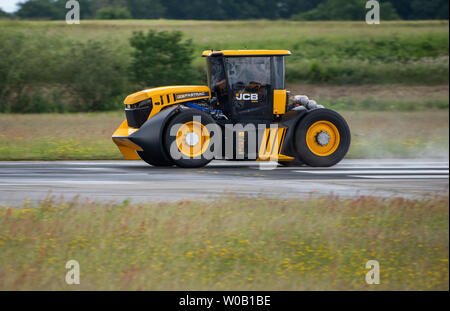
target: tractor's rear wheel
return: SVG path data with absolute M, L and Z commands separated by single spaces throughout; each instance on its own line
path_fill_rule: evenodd
M 152 160 L 151 154 L 148 154 L 143 151 L 137 151 L 138 154 L 141 159 L 150 165 L 158 167 L 158 166 L 163 167 L 173 166 L 175 162 L 171 161 L 157 161 L 153 159 Z
M 300 122 L 297 127 L 295 134 L 295 148 L 297 152 L 298 159 L 309 166 L 320 167 L 326 167 L 334 165 L 343 159 L 349 149 L 351 138 L 350 130 L 348 125 L 344 118 L 336 112 L 328 109 L 317 109 L 308 113 Z
M 189 168 L 202 167 L 208 164 L 212 159 L 212 155 L 209 151 L 211 144 L 211 134 L 207 126 L 216 123 L 209 115 L 194 109 L 183 110 L 170 121 L 165 131 L 165 145 L 166 149 L 176 165 L 182 167 Z

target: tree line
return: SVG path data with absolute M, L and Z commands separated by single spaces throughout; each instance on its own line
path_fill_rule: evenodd
M 362 20 L 365 15 L 365 0 L 214 0 L 79 0 L 82 19 L 156 19 L 160 18 L 173 19 L 216 20 L 276 19 L 313 20 Z M 432 19 L 448 19 L 449 13 L 448 0 L 381 0 L 381 19 L 390 19 L 421 20 Z M 25 0 L 19 4 L 19 10 L 12 14 L 8 14 L 0 9 L 0 17 L 15 17 L 27 19 L 42 19 L 59 20 L 64 19 L 67 12 L 65 5 L 68 0 Z
M 71 40 L 57 35 L 29 34 L 17 31 L 4 31 L 0 27 L 0 88 L 0 113 L 9 112 L 23 113 L 50 112 L 99 111 L 111 110 L 123 107 L 123 100 L 128 94 L 147 87 L 172 84 L 191 84 L 195 82 L 204 83 L 204 74 L 200 74 L 192 65 L 193 53 L 193 42 L 183 38 L 182 32 L 158 32 L 151 30 L 146 33 L 134 31 L 127 44 L 118 44 L 109 40 L 80 42 Z M 132 48 L 129 54 L 127 46 Z
M 72 112 L 81 111 L 102 111 L 123 108 L 123 101 L 126 96 L 141 89 L 167 85 L 206 85 L 204 60 L 198 64 L 193 63 L 194 55 L 199 56 L 201 49 L 181 33 L 150 30 L 146 32 L 134 32 L 128 40 L 123 42 L 109 38 L 80 41 L 56 33 L 24 32 L 17 29 L 0 28 L 0 113 Z M 287 83 L 370 84 L 408 84 L 433 85 L 448 84 L 448 34 L 430 34 L 401 37 L 394 34 L 388 37 L 372 38 L 359 37 L 336 40 L 332 38 L 303 39 L 287 42 L 283 47 L 294 52 L 287 62 L 286 77 Z M 269 43 L 268 48 L 274 48 Z

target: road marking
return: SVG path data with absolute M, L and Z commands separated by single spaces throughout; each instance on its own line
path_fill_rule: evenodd
M 449 170 L 427 170 L 429 169 L 421 170 L 385 170 L 387 169 L 381 170 L 360 170 L 356 169 L 354 170 L 298 170 L 294 171 L 296 172 L 314 174 L 338 175 L 361 174 L 374 174 L 378 175 L 385 174 L 404 174 L 402 175 L 409 174 L 413 175 L 416 174 L 426 174 L 430 175 L 437 174 L 449 174 Z
M 447 175 L 347 175 L 350 177 L 362 178 L 373 179 L 447 179 L 450 177 Z
M 431 170 L 436 169 L 449 169 L 449 164 L 432 164 L 428 165 L 424 164 L 420 165 L 403 165 L 396 163 L 398 164 L 366 165 L 368 164 L 362 165 L 352 165 L 338 164 L 331 168 L 334 170 L 340 170 L 338 169 L 348 170 L 356 169 L 360 170 L 385 169 L 391 170 L 394 169 L 409 169 L 413 170 L 418 169 L 427 169 Z M 307 170 L 307 171 L 311 170 L 315 171 L 322 170 L 330 170 L 330 167 L 310 167 L 306 166 L 288 167 L 279 166 L 277 169 L 284 169 L 284 170 L 288 169 Z
M 309 175 L 319 175 L 323 176 L 327 175 L 338 176 L 345 176 L 354 178 L 377 179 L 449 179 L 449 172 L 448 167 L 440 169 L 419 168 L 415 169 L 408 168 L 402 169 L 397 168 L 391 169 L 384 167 L 384 169 L 374 169 L 358 168 L 352 169 L 348 168 L 339 170 L 338 168 L 332 170 L 328 169 L 322 169 L 294 170 L 294 172 L 301 173 L 305 173 Z

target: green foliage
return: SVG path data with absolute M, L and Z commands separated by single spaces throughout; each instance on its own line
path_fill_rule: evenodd
M 397 61 L 406 62 L 428 57 L 435 57 L 448 54 L 449 45 L 448 34 L 436 34 L 432 35 L 428 34 L 402 37 L 395 34 L 391 36 L 381 37 L 371 37 L 367 38 L 363 37 L 348 37 L 337 40 L 333 38 L 327 39 L 323 38 L 313 39 L 297 39 L 290 48 L 293 54 L 287 61 L 293 60 L 298 61 L 305 59 L 314 59 L 321 62 L 332 60 L 346 60 L 351 59 L 355 60 L 378 61 L 383 61 L 388 62 Z
M 136 82 L 146 86 L 151 86 L 181 84 L 192 84 L 193 80 L 197 79 L 197 75 L 191 64 L 193 59 L 193 46 L 191 40 L 183 40 L 183 36 L 181 32 L 165 32 L 167 31 L 158 32 L 151 30 L 145 34 L 142 32 L 135 32 L 130 39 L 130 43 L 134 50 L 132 54 L 132 63 L 131 70 Z
M 159 18 L 165 16 L 166 11 L 166 7 L 158 0 L 127 0 L 127 5 L 128 9 L 131 13 L 132 17 L 136 19 L 152 19 Z
M 181 19 L 220 20 L 271 19 L 290 18 L 301 20 L 363 20 L 368 9 L 365 9 L 365 0 L 226 0 L 94 0 L 79 0 L 81 8 L 81 15 L 83 19 L 89 18 L 112 19 L 127 19 L 131 18 L 140 19 L 158 18 Z M 381 20 L 400 19 L 448 19 L 448 0 L 381 0 Z M 23 18 L 65 19 L 65 0 L 25 0 L 16 15 Z
M 286 77 L 288 83 L 369 84 L 437 85 L 448 83 L 449 63 L 448 22 L 387 22 L 377 26 L 367 25 L 355 27 L 360 22 L 313 22 L 260 21 L 222 22 L 163 21 L 118 22 L 113 29 L 108 21 L 86 21 L 80 26 L 67 25 L 63 22 L 33 22 L 14 20 L 1 20 L 0 28 L 0 112 L 54 112 L 107 110 L 121 107 L 125 96 L 142 88 L 178 84 L 205 84 L 205 60 L 200 55 L 201 51 L 208 48 L 223 49 L 290 49 L 293 55 L 286 58 Z M 131 29 L 146 30 L 150 28 L 161 29 L 184 30 L 194 41 L 184 40 L 181 34 L 155 32 L 134 34 L 130 42 Z M 366 102 L 357 106 L 377 106 Z
M 378 38 L 352 37 L 337 40 L 333 38 L 327 39 L 301 39 L 294 43 L 288 48 L 292 51 L 293 55 L 287 59 L 286 77 L 288 81 L 306 81 L 312 83 L 355 84 L 382 83 L 433 84 L 448 83 L 448 51 L 449 47 L 448 34 L 425 34 L 405 37 L 391 36 Z
M 292 16 L 292 19 L 297 20 L 364 20 L 368 10 L 365 7 L 366 0 L 328 0 L 325 2 L 321 3 L 315 8 L 309 11 L 297 14 Z M 381 3 L 380 8 L 380 18 L 384 20 L 389 20 L 400 19 L 391 3 L 387 2 L 388 3 Z
M 10 13 L 9 15 L 8 13 L 4 11 L 0 8 L 0 18 L 9 17 L 10 17 Z
M 226 1 L 216 0 L 166 0 L 164 3 L 167 8 L 167 18 L 180 19 L 220 20 L 240 19 L 240 20 L 261 18 L 272 19 L 284 18 L 290 16 L 289 9 L 295 2 L 291 0 L 278 1 L 266 0 L 249 0 L 245 1 L 239 0 L 230 0 Z M 299 2 L 305 3 L 306 1 L 300 1 Z
M 395 100 L 391 99 L 368 97 L 361 100 L 350 97 L 343 97 L 339 98 L 320 100 L 320 104 L 321 104 L 330 109 L 338 111 L 411 111 L 436 110 L 440 109 L 445 110 L 449 109 L 449 103 L 448 99 L 422 99 L 422 98 L 414 100 L 408 97 L 407 99 L 401 98 Z
M 435 18 L 440 19 L 449 19 L 449 0 L 432 1 L 428 1 L 414 0 L 410 2 L 413 13 L 412 18 L 417 19 L 431 19 Z
M 386 84 L 399 83 L 413 85 L 428 85 L 445 84 L 449 82 L 448 76 L 449 72 L 448 62 L 448 58 L 444 59 L 428 60 L 413 62 L 406 64 L 399 62 L 390 63 L 378 62 L 360 62 L 352 60 L 321 61 L 307 61 L 289 65 L 286 70 L 286 80 L 292 82 L 324 83 L 335 84 Z
M 380 4 L 380 19 L 385 20 L 397 20 L 401 19 L 396 10 L 390 2 L 385 2 Z
M 0 41 L 3 43 L 0 46 L 0 111 L 22 111 L 28 103 L 23 101 L 26 92 L 31 90 L 33 85 L 44 82 L 49 83 L 56 82 L 57 77 L 51 73 L 51 68 L 57 67 L 62 46 L 60 41 L 48 39 L 44 37 L 40 38 L 26 36 L 22 33 L 16 32 L 1 32 L 0 33 Z
M 53 19 L 51 20 L 62 19 L 65 15 L 65 6 L 57 5 L 56 1 L 50 0 L 27 0 L 29 1 L 19 3 L 19 9 L 16 14 L 19 17 L 23 18 L 44 19 Z
M 390 1 L 398 13 L 403 19 L 412 20 L 417 19 L 421 20 L 428 19 L 449 19 L 449 0 L 434 0 L 430 1 L 416 0 L 392 0 Z
M 105 7 L 100 9 L 96 12 L 96 19 L 110 19 L 108 20 L 117 19 L 131 19 L 132 17 L 130 13 L 127 8 L 126 8 Z
M 0 47 L 0 112 L 50 112 L 106 110 L 116 108 L 126 93 L 130 91 L 127 74 L 128 59 L 126 54 L 122 54 L 118 47 L 109 42 L 101 42 L 91 41 L 83 43 L 69 40 L 56 36 L 35 35 L 31 36 L 18 32 L 6 32 L 0 31 L 0 39 L 3 43 Z
M 65 65 L 59 68 L 63 70 L 62 76 L 68 87 L 80 100 L 71 107 L 76 111 L 88 111 L 109 110 L 120 107 L 125 91 L 129 89 L 127 70 L 128 58 L 124 55 L 120 54 L 119 47 L 114 47 L 114 42 L 107 42 L 89 41 L 85 43 L 73 42 L 70 43 L 71 51 L 70 55 L 66 60 Z
M 193 84 L 199 80 L 199 76 L 192 66 L 194 52 L 191 40 L 183 40 L 181 32 L 164 32 L 134 33 L 129 42 L 134 49 L 131 58 L 126 47 L 109 40 L 80 42 L 53 35 L 28 35 L 14 31 L 0 31 L 0 41 L 5 43 L 0 46 L 0 112 L 49 112 L 110 110 L 121 107 L 124 96 L 140 87 L 179 84 Z M 132 85 L 132 79 L 137 85 Z

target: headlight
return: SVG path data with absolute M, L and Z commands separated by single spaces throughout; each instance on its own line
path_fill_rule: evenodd
M 152 102 L 152 100 L 151 99 L 148 99 L 141 101 L 137 103 L 133 104 L 126 105 L 126 108 L 129 109 L 145 108 L 151 106 Z

